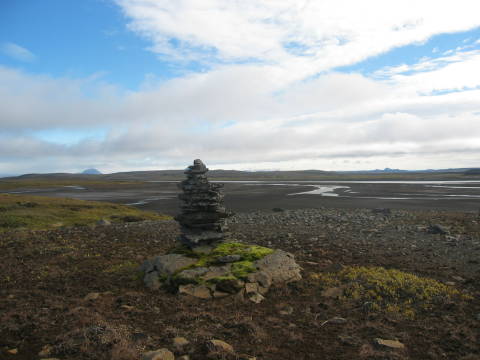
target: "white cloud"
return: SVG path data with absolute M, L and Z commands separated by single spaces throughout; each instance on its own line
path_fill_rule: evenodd
M 411 0 L 396 2 L 370 0 L 358 2 L 347 0 L 331 2 L 289 0 L 275 1 L 246 0 L 242 1 L 196 0 L 177 1 L 161 0 L 116 0 L 130 19 L 130 28 L 152 41 L 152 51 L 167 57 L 175 56 L 180 59 L 203 59 L 207 61 L 235 61 L 251 59 L 275 65 L 289 75 L 284 77 L 285 81 L 302 79 L 307 76 L 339 66 L 352 64 L 403 45 L 423 42 L 435 34 L 462 31 L 479 26 L 480 21 L 477 15 L 480 10 L 480 3 L 474 0 L 462 0 L 455 2 L 424 1 L 420 2 Z
M 192 73 L 163 82 L 150 75 L 138 91 L 127 91 L 103 82 L 100 73 L 85 79 L 58 78 L 34 75 L 0 66 L 0 155 L 0 173 L 27 172 L 48 167 L 49 171 L 74 170 L 95 166 L 105 171 L 182 167 L 199 156 L 212 167 L 261 169 L 270 168 L 290 169 L 295 168 L 344 169 L 347 160 L 352 169 L 393 167 L 400 168 L 428 168 L 476 166 L 480 153 L 480 77 L 480 50 L 461 48 L 421 60 L 415 64 L 381 69 L 371 77 L 356 73 L 339 73 L 332 69 L 338 66 L 351 64 L 402 45 L 423 42 L 435 34 L 466 30 L 480 25 L 478 1 L 436 2 L 337 1 L 332 3 L 271 0 L 267 2 L 248 0 L 237 2 L 215 0 L 189 1 L 117 0 L 131 20 L 130 28 L 152 40 L 152 51 L 171 60 L 186 61 L 200 58 L 212 67 L 206 72 Z M 47 141 L 37 133 L 48 129 L 89 130 L 96 127 L 108 129 L 105 136 L 68 145 Z
M 0 160 L 0 174 L 24 162 L 26 171 L 33 161 L 40 167 L 45 158 L 60 167 L 71 162 L 96 166 L 106 171 L 113 170 L 180 167 L 197 157 L 203 158 L 213 167 L 240 166 L 244 168 L 315 168 L 328 169 L 345 168 L 344 160 L 358 159 L 349 165 L 357 168 L 374 167 L 403 167 L 407 168 L 473 166 L 480 153 L 480 90 L 455 92 L 438 95 L 421 95 L 423 91 L 435 88 L 436 84 L 418 80 L 418 76 L 431 80 L 441 76 L 448 67 L 461 64 L 460 60 L 425 72 L 395 73 L 388 80 L 370 79 L 359 74 L 330 73 L 299 83 L 277 93 L 278 83 L 266 67 L 258 66 L 224 66 L 205 74 L 195 74 L 146 87 L 136 92 L 121 92 L 97 79 L 62 79 L 34 76 L 6 68 L 0 69 L 0 94 L 6 100 L 0 107 L 0 116 L 3 132 L 8 131 L 8 136 L 2 140 L 3 168 Z M 104 138 L 86 140 L 70 145 L 49 143 L 23 130 L 56 128 L 91 129 L 94 125 L 110 129 Z M 464 62 L 475 61 L 477 54 L 472 52 L 469 57 L 460 57 Z M 454 76 L 452 82 L 445 80 L 448 88 L 458 83 Z
M 17 60 L 24 62 L 31 62 L 35 60 L 35 55 L 27 49 L 21 46 L 14 43 L 6 42 L 8 43 L 3 43 L 0 48 L 1 52 L 6 55 Z

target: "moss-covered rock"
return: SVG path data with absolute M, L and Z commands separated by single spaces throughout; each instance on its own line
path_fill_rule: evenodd
M 296 264 L 292 255 L 286 252 L 256 245 L 252 245 L 235 242 L 219 243 L 207 251 L 196 251 L 183 246 L 176 247 L 167 254 L 145 262 L 142 268 L 145 273 L 145 283 L 152 288 L 158 288 L 158 284 L 162 283 L 171 289 L 183 289 L 181 293 L 196 294 L 195 286 L 201 287 L 201 294 L 205 293 L 205 288 L 210 289 L 212 296 L 216 298 L 215 294 L 232 294 L 245 291 L 246 287 L 258 289 L 258 293 L 265 294 L 272 284 L 277 284 L 301 279 L 300 267 Z M 172 260 L 179 259 L 179 263 L 173 262 Z

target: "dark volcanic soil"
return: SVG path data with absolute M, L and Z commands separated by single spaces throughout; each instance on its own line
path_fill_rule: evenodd
M 41 359 L 38 353 L 46 344 L 51 346 L 51 355 L 42 356 L 63 359 L 139 359 L 142 351 L 164 347 L 174 350 L 171 338 L 184 335 L 191 343 L 185 351 L 190 353 L 191 359 L 206 359 L 205 341 L 212 338 L 222 339 L 233 346 L 240 359 L 252 358 L 273 360 L 306 359 L 480 359 L 480 224 L 478 213 L 392 210 L 390 214 L 375 213 L 368 209 L 321 209 L 274 212 L 269 211 L 238 214 L 231 223 L 232 238 L 291 251 L 304 269 L 302 281 L 269 292 L 264 302 L 256 304 L 229 298 L 206 301 L 182 297 L 162 290 L 154 292 L 146 289 L 136 275 L 135 268 L 142 260 L 164 252 L 173 245 L 178 232 L 177 223 L 170 221 L 4 234 L 0 234 L 0 359 Z M 412 320 L 382 313 L 372 313 L 321 295 L 321 288 L 309 275 L 337 269 L 342 265 L 386 266 L 447 282 L 472 294 L 473 300 L 445 304 Z M 374 346 L 374 338 L 397 339 L 406 345 L 404 350 L 381 349 Z M 439 224 L 448 228 L 449 234 L 431 234 L 426 231 L 429 224 Z M 322 324 L 336 315 L 348 319 L 345 324 Z M 19 351 L 15 355 L 7 353 L 14 348 Z

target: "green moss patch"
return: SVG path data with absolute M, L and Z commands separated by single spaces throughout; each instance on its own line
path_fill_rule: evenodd
M 117 222 L 121 223 L 126 222 L 146 220 L 159 220 L 171 218 L 170 217 L 150 212 L 142 211 L 132 207 L 110 203 L 38 196 L 31 196 L 7 194 L 0 194 L 0 232 L 5 231 L 25 228 L 34 230 L 55 228 L 61 226 L 79 226 L 92 225 L 101 219 L 107 219 L 113 222 Z
M 420 277 L 412 274 L 393 269 L 386 269 L 382 267 L 347 267 L 336 273 L 312 274 L 311 278 L 318 282 L 323 289 L 335 287 L 341 287 L 344 293 L 338 298 L 344 302 L 351 301 L 373 312 L 379 311 L 389 313 L 395 313 L 408 318 L 414 318 L 418 312 L 431 310 L 437 307 L 455 300 L 466 300 L 472 298 L 454 288 L 432 279 Z
M 249 273 L 251 273 L 255 271 L 256 270 L 254 266 L 252 261 L 244 260 L 246 261 L 241 261 L 233 263 L 232 266 L 231 271 L 233 275 L 237 278 L 242 279 L 247 277 Z
M 256 245 L 251 245 L 235 242 L 226 242 L 218 245 L 212 252 L 212 256 L 218 258 L 223 256 L 232 255 L 237 255 L 241 256 L 241 259 L 245 261 L 254 261 L 262 258 L 269 254 L 273 253 L 273 249 L 268 248 Z
M 219 244 L 208 253 L 196 253 L 187 247 L 183 246 L 178 246 L 172 249 L 169 253 L 173 253 L 180 254 L 198 259 L 198 261 L 192 265 L 178 271 L 172 278 L 173 281 L 181 283 L 183 281 L 179 273 L 185 270 L 195 268 L 225 265 L 219 259 L 222 257 L 230 255 L 237 255 L 241 258 L 237 261 L 231 263 L 231 270 L 229 275 L 207 280 L 210 284 L 219 281 L 234 279 L 244 279 L 251 273 L 255 271 L 254 261 L 258 260 L 275 251 L 272 249 L 256 245 L 252 245 L 235 242 L 226 242 Z M 197 283 L 201 282 L 201 275 L 196 281 Z M 187 280 L 192 283 L 192 278 Z
M 190 257 L 198 258 L 198 262 L 187 268 L 198 267 L 207 267 L 211 265 L 218 265 L 222 263 L 218 260 L 222 257 L 230 255 L 236 255 L 240 256 L 239 262 L 252 262 L 260 259 L 275 251 L 272 249 L 256 245 L 251 245 L 235 242 L 225 242 L 219 244 L 208 253 L 196 253 L 187 247 L 182 245 L 176 247 L 169 251 L 169 253 L 181 254 Z

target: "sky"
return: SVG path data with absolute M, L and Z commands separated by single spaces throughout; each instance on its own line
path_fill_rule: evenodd
M 413 169 L 480 167 L 480 4 L 479 0 L 433 1 L 338 0 L 334 1 L 292 0 L 1 0 L 0 8 L 0 175 L 57 172 L 77 172 L 93 167 L 105 172 L 185 168 L 199 157 L 212 169 L 265 170 L 361 170 L 390 168 Z

